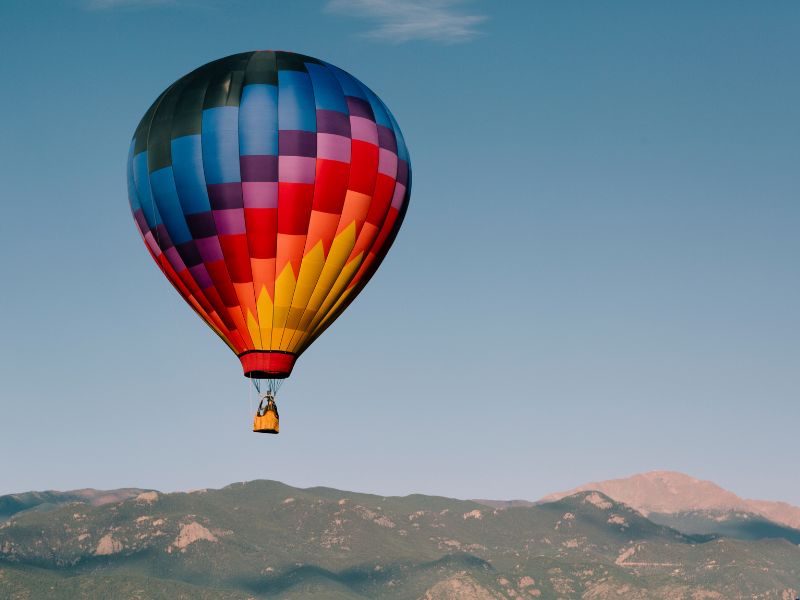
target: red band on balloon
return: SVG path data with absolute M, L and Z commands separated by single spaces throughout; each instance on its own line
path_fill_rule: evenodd
M 285 378 L 290 375 L 296 359 L 296 355 L 288 352 L 264 351 L 251 351 L 238 355 L 242 364 L 244 375 L 251 378 L 274 379 Z

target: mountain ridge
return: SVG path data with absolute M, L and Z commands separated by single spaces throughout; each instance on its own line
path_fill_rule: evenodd
M 82 488 L 68 491 L 47 490 L 43 491 L 33 491 L 0 495 L 0 519 L 7 518 L 22 511 L 49 506 L 55 506 L 69 502 L 86 503 L 95 506 L 117 502 L 133 497 L 148 490 L 136 488 L 121 488 L 110 490 L 102 490 L 91 488 Z
M 633 600 L 747 597 L 759 599 L 794 598 L 800 588 L 800 547 L 783 539 L 738 540 L 712 535 L 690 535 L 651 520 L 634 509 L 596 491 L 579 492 L 552 502 L 496 509 L 472 501 L 420 495 L 384 496 L 323 488 L 296 488 L 279 482 L 259 480 L 232 484 L 223 488 L 171 493 L 144 491 L 118 502 L 98 505 L 71 502 L 41 510 L 25 510 L 0 523 L 0 597 L 106 600 L 110 588 L 121 598 L 156 599 L 246 600 L 259 598 L 298 599 L 312 595 L 339 600 L 373 599 L 478 600 L 554 598 L 599 600 L 624 598 Z
M 710 481 L 698 479 L 675 471 L 656 470 L 627 477 L 584 484 L 566 491 L 549 494 L 541 498 L 539 502 L 548 502 L 582 491 L 594 490 L 602 492 L 618 501 L 631 506 L 646 516 L 650 514 L 671 514 L 703 510 L 715 512 L 741 512 L 755 514 L 782 525 L 800 530 L 800 508 L 785 502 L 744 499 Z

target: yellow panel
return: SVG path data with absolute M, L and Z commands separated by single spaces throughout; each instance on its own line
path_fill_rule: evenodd
M 250 310 L 246 308 L 247 324 L 248 330 L 252 339 L 256 344 L 255 349 L 263 349 L 261 341 L 261 334 L 258 321 Z
M 297 328 L 302 331 L 308 329 L 308 325 L 314 317 L 340 274 L 355 243 L 356 237 L 356 227 L 353 221 L 349 226 L 343 229 L 340 234 L 335 237 L 325 263 L 314 290 L 306 306 L 306 310 Z M 295 346 L 295 340 L 290 343 Z
M 323 244 L 321 239 L 303 259 L 301 265 L 293 298 L 290 306 L 297 308 L 305 308 L 310 298 L 325 263 Z
M 319 241 L 303 259 L 301 265 L 290 308 L 285 325 L 287 329 L 282 338 L 279 345 L 281 350 L 285 350 L 291 342 L 298 328 L 302 317 L 319 278 L 325 262 L 323 243 Z
M 309 332 L 309 336 L 316 331 L 324 328 L 328 323 L 340 305 L 344 303 L 354 290 L 354 287 L 348 287 L 330 308 L 323 318 L 319 322 L 315 328 L 314 332 Z
M 371 196 L 348 190 L 343 208 L 339 236 L 352 230 L 356 237 L 351 241 L 348 237 L 347 244 L 340 244 L 339 251 L 343 253 L 346 249 L 346 255 L 337 257 L 336 269 L 328 270 L 327 263 L 309 305 L 312 310 L 303 315 L 299 328 L 303 331 L 302 340 L 292 340 L 291 345 L 295 349 L 301 346 L 303 340 L 307 339 L 332 310 L 363 262 L 365 252 L 378 232 L 378 228 L 364 223 L 372 198 Z M 332 246 L 328 259 L 330 264 L 334 249 Z M 334 246 L 339 238 L 334 240 Z
M 262 287 L 261 291 L 258 297 L 257 306 L 262 344 L 262 349 L 270 349 L 268 344 L 264 342 L 271 342 L 273 311 L 273 304 L 266 287 Z
M 319 309 L 316 317 L 306 329 L 312 333 L 331 311 L 336 302 L 345 290 L 348 284 L 357 271 L 364 257 L 364 253 L 359 253 L 342 269 L 333 287 L 322 305 Z
M 261 342 L 261 349 L 267 349 L 271 341 L 271 334 L 273 318 L 273 302 L 275 270 L 276 259 L 265 259 L 251 258 L 251 267 L 253 275 L 253 283 L 256 299 L 256 308 L 259 326 Z
M 273 320 L 273 328 L 271 339 L 270 349 L 278 349 L 284 330 L 291 300 L 295 287 L 296 281 L 291 263 L 287 262 L 282 271 L 275 281 L 275 300 Z

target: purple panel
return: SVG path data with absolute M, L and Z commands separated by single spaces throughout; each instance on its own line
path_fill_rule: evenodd
M 383 148 L 379 148 L 379 162 L 378 171 L 393 178 L 396 177 L 398 165 L 398 158 L 395 153 Z
M 378 133 L 379 145 L 381 148 L 385 148 L 397 154 L 397 146 L 396 137 L 392 129 L 386 127 L 378 124 Z
M 178 251 L 174 246 L 165 251 L 165 254 L 169 262 L 175 271 L 179 273 L 186 269 L 186 266 L 180 256 Z
M 190 268 L 202 263 L 202 259 L 195 245 L 194 241 L 190 241 L 179 245 L 175 248 L 179 252 L 183 262 Z
M 337 111 L 325 110 L 317 110 L 317 132 L 335 134 L 350 137 L 350 121 L 348 115 Z
M 317 150 L 318 158 L 334 160 L 346 163 L 349 163 L 351 159 L 351 142 L 350 138 L 332 134 L 320 133 L 317 137 Z
M 153 232 L 153 234 L 159 245 L 162 250 L 165 250 L 173 246 L 171 239 L 167 230 L 164 224 L 158 224 Z
M 217 210 L 236 208 L 243 208 L 242 191 L 242 187 L 240 182 L 230 182 L 232 183 L 207 184 L 209 198 L 212 209 Z
M 277 182 L 278 166 L 277 156 L 267 155 L 245 155 L 240 157 L 241 178 L 243 182 Z
M 144 236 L 144 239 L 150 249 L 156 257 L 161 256 L 161 250 L 155 240 L 153 236 L 152 232 L 148 231 Z
M 228 209 L 224 210 L 216 210 L 212 212 L 217 226 L 218 233 L 221 235 L 233 235 L 246 233 L 244 214 L 244 209 Z
M 284 156 L 288 155 L 297 156 L 316 157 L 316 133 L 303 131 L 289 130 L 281 130 L 279 133 L 279 155 Z
M 391 206 L 398 210 L 402 205 L 406 190 L 406 186 L 398 182 L 396 184 L 392 201 Z
M 189 230 L 195 240 L 216 235 L 217 232 L 215 222 L 211 211 L 201 213 L 189 214 L 185 216 Z
M 378 145 L 378 134 L 375 122 L 363 117 L 359 117 L 351 116 L 350 120 L 351 122 L 352 138 Z
M 137 209 L 134 213 L 134 218 L 139 228 L 143 236 L 149 229 L 147 222 L 142 209 Z
M 347 95 L 346 99 L 349 111 L 351 117 L 356 116 L 367 118 L 374 121 L 375 119 L 372 109 L 369 103 L 365 100 Z
M 200 288 L 204 290 L 213 287 L 213 282 L 204 264 L 201 263 L 192 267 L 189 269 L 192 276 Z
M 291 156 L 282 156 L 279 157 L 279 178 L 280 182 L 289 183 L 314 183 L 315 179 L 316 159 L 311 157 Z
M 403 160 L 399 160 L 398 166 L 397 177 L 396 176 L 397 181 L 405 186 L 408 182 L 408 163 Z
M 211 263 L 219 260 L 223 260 L 223 254 L 218 237 L 214 236 L 195 240 L 197 246 L 204 263 Z
M 242 182 L 243 198 L 244 208 L 276 208 L 278 201 L 278 182 Z

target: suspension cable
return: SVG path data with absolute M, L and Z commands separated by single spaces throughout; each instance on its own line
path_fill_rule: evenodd
M 277 395 L 278 390 L 280 389 L 285 379 L 279 379 L 265 378 L 267 379 L 252 378 L 253 385 L 259 394 L 265 393 L 269 393 L 273 396 Z

